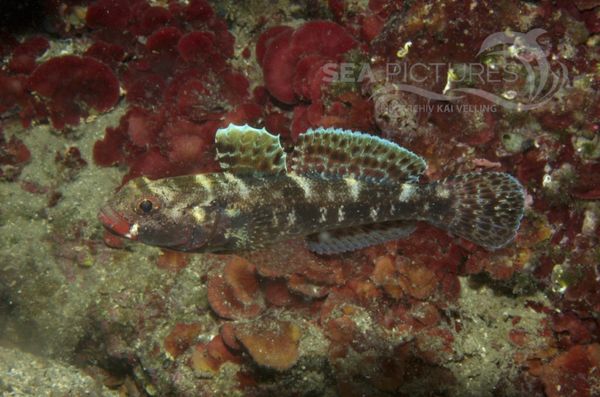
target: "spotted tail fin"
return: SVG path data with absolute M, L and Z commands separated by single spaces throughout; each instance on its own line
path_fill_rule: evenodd
M 524 210 L 524 191 L 520 183 L 507 173 L 470 173 L 451 177 L 435 182 L 428 186 L 430 190 L 430 211 L 427 216 L 427 220 L 431 223 L 450 232 L 491 250 L 499 248 L 509 243 L 514 237 L 519 227 Z

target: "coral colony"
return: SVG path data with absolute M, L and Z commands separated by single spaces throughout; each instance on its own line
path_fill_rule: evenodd
M 235 255 L 188 254 L 165 250 L 157 258 L 107 232 L 104 238 L 109 254 L 83 238 L 77 244 L 87 244 L 117 266 L 125 255 L 139 255 L 139 261 L 153 260 L 163 273 L 177 279 L 201 256 L 207 271 L 192 289 L 197 292 L 184 320 L 165 321 L 178 293 L 161 287 L 147 293 L 133 315 L 138 328 L 123 330 L 107 316 L 96 335 L 103 347 L 81 352 L 81 362 L 103 362 L 104 371 L 134 377 L 137 392 L 163 396 L 276 395 L 403 396 L 407 395 L 600 396 L 600 96 L 600 2 L 593 0 L 527 2 L 514 0 L 472 2 L 344 0 L 285 2 L 236 2 L 121 0 L 75 1 L 46 0 L 44 27 L 24 35 L 0 34 L 0 110 L 3 122 L 21 121 L 23 131 L 11 136 L 0 130 L 0 181 L 18 184 L 30 194 L 48 194 L 50 208 L 62 197 L 19 178 L 32 156 L 23 139 L 30 127 L 46 123 L 65 136 L 105 113 L 124 109 L 123 115 L 93 146 L 93 164 L 123 169 L 122 185 L 139 177 L 154 179 L 222 171 L 216 158 L 215 134 L 230 125 L 246 125 L 278 135 L 284 150 L 291 154 L 308 129 L 333 128 L 356 131 L 384 138 L 422 156 L 429 163 L 421 184 L 461 174 L 488 172 L 513 176 L 525 189 L 526 208 L 516 238 L 501 248 L 492 251 L 422 221 L 408 237 L 338 255 L 315 255 L 298 240 Z M 507 324 L 505 332 L 481 348 L 496 353 L 498 377 L 486 376 L 470 387 L 466 359 L 480 367 L 470 344 L 480 331 L 469 326 L 467 291 L 484 284 L 509 300 L 519 300 L 527 311 L 516 314 L 498 308 L 487 321 Z M 567 77 L 554 94 L 530 109 L 498 105 L 459 89 L 476 89 L 511 103 L 527 104 L 541 75 L 528 76 L 521 65 L 542 65 L 541 55 L 552 71 L 562 70 Z M 88 165 L 75 143 L 56 154 L 55 162 L 73 179 Z M 510 64 L 513 78 L 481 79 L 482 74 L 468 66 L 476 62 L 495 72 Z M 412 71 L 421 91 L 406 91 L 405 71 Z M 465 96 L 457 102 L 425 97 L 422 92 Z M 477 54 L 488 36 L 506 33 L 487 51 Z M 526 46 L 534 28 L 545 32 L 535 37 L 541 53 Z M 443 65 L 399 70 L 389 65 Z M 80 265 L 89 259 L 72 256 Z

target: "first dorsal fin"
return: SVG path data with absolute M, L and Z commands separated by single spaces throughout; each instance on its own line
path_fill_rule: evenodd
M 393 182 L 416 181 L 426 168 L 426 163 L 421 157 L 401 147 L 394 143 L 381 138 L 353 131 L 329 128 L 310 129 L 299 137 L 292 157 L 292 168 L 294 172 L 307 175 L 316 174 L 325 177 L 336 177 L 351 176 L 369 182 Z
M 406 237 L 412 233 L 416 227 L 415 223 L 410 221 L 392 221 L 325 231 L 311 235 L 306 238 L 309 249 L 314 252 L 320 254 L 336 254 L 355 250 Z
M 234 173 L 253 173 L 255 172 L 273 174 L 286 173 L 286 155 L 279 141 L 279 137 L 269 133 L 264 129 L 257 129 L 247 125 L 242 126 L 231 124 L 228 127 L 217 130 L 215 140 L 217 152 L 217 160 L 224 171 L 228 171 Z

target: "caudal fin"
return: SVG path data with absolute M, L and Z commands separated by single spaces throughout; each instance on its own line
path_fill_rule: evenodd
M 515 178 L 505 173 L 469 173 L 451 177 L 435 182 L 429 186 L 433 207 L 428 220 L 437 226 L 484 247 L 488 249 L 497 249 L 509 243 L 514 237 L 518 229 L 523 215 L 525 198 L 523 187 Z

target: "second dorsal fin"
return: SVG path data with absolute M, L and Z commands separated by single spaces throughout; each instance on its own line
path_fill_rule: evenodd
M 390 141 L 377 137 L 348 130 L 329 128 L 310 129 L 299 137 L 292 157 L 292 168 L 294 172 L 307 175 L 316 174 L 326 177 L 336 177 L 351 176 L 369 182 L 400 182 L 417 180 L 426 168 L 426 163 L 421 157 L 405 149 Z
M 231 124 L 228 127 L 217 130 L 215 138 L 217 153 L 216 158 L 223 170 L 234 173 L 253 173 L 278 174 L 286 172 L 286 155 L 279 141 L 279 137 L 269 133 L 264 129 L 257 129 L 247 125 L 242 126 Z

